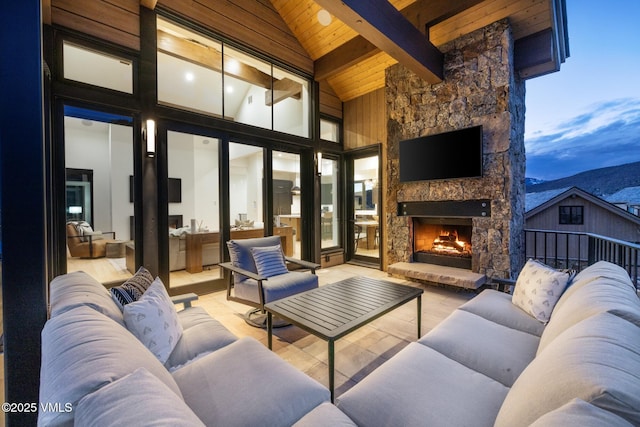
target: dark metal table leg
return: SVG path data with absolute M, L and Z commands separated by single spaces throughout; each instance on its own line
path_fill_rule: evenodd
M 268 311 L 267 312 L 267 329 L 268 343 L 268 347 L 271 351 L 272 347 L 272 338 L 273 322 L 272 313 Z
M 331 402 L 334 403 L 334 368 L 335 370 L 334 363 L 334 341 L 330 339 L 328 341 L 328 366 L 329 384 L 329 388 L 330 392 Z
M 421 301 L 422 295 L 417 296 L 417 327 L 418 339 L 422 338 L 421 337 L 421 309 L 422 303 Z

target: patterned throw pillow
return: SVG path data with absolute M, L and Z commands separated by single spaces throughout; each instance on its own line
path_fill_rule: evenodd
M 121 285 L 110 288 L 111 296 L 122 312 L 125 305 L 137 300 L 141 298 L 144 293 L 150 286 L 154 280 L 154 279 L 150 272 L 145 268 L 141 266 L 135 274 Z
M 558 300 L 575 274 L 574 270 L 556 270 L 536 260 L 530 259 L 524 266 L 517 279 L 512 299 L 512 303 L 543 323 L 547 323 Z
M 179 321 L 177 312 L 160 278 L 156 278 L 139 300 L 130 303 L 124 306 L 123 316 L 127 329 L 143 343 L 158 359 L 161 363 L 165 363 L 182 335 L 183 329 Z
M 258 274 L 264 277 L 271 277 L 287 273 L 288 271 L 280 244 L 275 246 L 259 247 L 254 247 L 250 248 L 256 267 Z

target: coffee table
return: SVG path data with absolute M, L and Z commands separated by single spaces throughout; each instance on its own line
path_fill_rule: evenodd
M 328 355 L 329 387 L 332 403 L 334 399 L 334 345 L 335 341 L 413 299 L 417 299 L 417 337 L 421 336 L 421 303 L 422 289 L 381 280 L 363 277 L 354 277 L 265 304 L 267 319 L 268 347 L 272 349 L 273 316 L 279 317 L 328 342 Z

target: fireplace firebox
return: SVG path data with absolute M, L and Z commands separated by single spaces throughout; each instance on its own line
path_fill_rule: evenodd
M 473 227 L 471 218 L 445 218 L 413 217 L 413 261 L 435 264 L 451 267 L 472 269 L 472 235 Z

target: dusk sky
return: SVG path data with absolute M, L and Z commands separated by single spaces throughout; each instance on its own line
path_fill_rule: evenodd
M 527 81 L 525 143 L 527 154 L 527 177 L 549 180 L 569 176 L 586 170 L 640 161 L 640 25 L 640 0 L 635 0 L 566 0 L 567 4 L 570 56 L 558 72 Z

